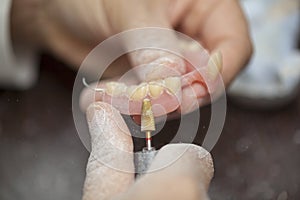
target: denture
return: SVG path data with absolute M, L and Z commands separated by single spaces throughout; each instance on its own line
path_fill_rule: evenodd
M 166 112 L 170 112 L 176 109 L 180 103 L 181 97 L 181 79 L 178 77 L 168 77 L 168 78 L 147 82 L 143 82 L 138 85 L 127 85 L 123 83 L 117 82 L 109 82 L 99 85 L 98 87 L 103 88 L 104 92 L 100 95 L 97 96 L 101 98 L 96 100 L 98 100 L 106 102 L 111 104 L 119 110 L 123 114 L 133 115 L 137 115 L 141 113 L 141 103 L 143 99 L 147 98 L 151 99 L 154 111 L 157 115 L 161 115 Z M 155 110 L 155 105 L 160 105 L 160 107 L 156 106 Z
M 182 102 L 182 99 L 192 101 L 198 100 L 189 99 L 189 97 L 181 97 L 188 94 L 181 92 L 186 88 L 196 86 L 194 92 L 197 99 L 205 96 L 214 91 L 215 83 L 222 69 L 222 56 L 220 52 L 218 52 L 211 55 L 208 60 L 206 66 L 195 68 L 182 76 L 173 76 L 141 83 L 137 85 L 126 85 L 125 83 L 113 81 L 107 82 L 100 82 L 96 88 L 103 88 L 104 92 L 94 93 L 90 90 L 88 95 L 86 91 L 85 91 L 81 100 L 82 108 L 94 101 L 101 101 L 109 103 L 119 110 L 122 114 L 133 115 L 140 115 L 141 111 L 142 100 L 146 98 L 150 99 L 153 106 L 153 112 L 155 116 L 160 116 L 174 111 L 179 108 Z M 204 88 L 199 89 L 199 85 Z

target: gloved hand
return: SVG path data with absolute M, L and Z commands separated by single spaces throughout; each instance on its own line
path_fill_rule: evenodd
M 145 0 L 133 0 L 129 1 L 115 0 L 89 0 L 85 1 L 77 0 L 54 0 L 50 1 L 44 0 L 13 0 L 12 13 L 12 37 L 16 45 L 24 43 L 28 45 L 34 45 L 47 50 L 66 61 L 78 67 L 84 58 L 94 46 L 104 39 L 114 34 L 131 28 L 148 27 L 160 27 L 176 29 L 199 41 L 203 45 L 211 52 L 222 51 L 224 62 L 224 67 L 223 76 L 225 83 L 229 83 L 239 70 L 249 58 L 251 53 L 251 45 L 248 33 L 247 24 L 237 0 L 190 0 L 186 1 L 162 0 L 155 0 L 151 1 Z
M 133 173 L 124 172 L 127 171 L 134 171 L 133 157 L 128 156 L 124 156 L 124 151 L 129 155 L 133 150 L 133 145 L 131 136 L 129 131 L 119 112 L 115 108 L 108 104 L 101 102 L 97 102 L 90 105 L 87 111 L 87 117 L 91 138 L 92 149 L 88 163 L 83 198 L 84 200 L 113 199 L 128 199 L 132 200 L 145 199 L 184 199 L 188 200 L 201 199 L 208 199 L 207 192 L 213 173 L 213 166 L 212 159 L 209 153 L 199 146 L 188 144 L 173 144 L 167 145 L 161 149 L 159 151 L 150 167 L 150 171 L 166 164 L 166 167 L 156 171 L 144 175 L 135 182 Z M 108 162 L 110 166 L 119 166 L 126 171 L 120 171 L 120 169 L 113 169 L 107 166 Z M 179 158 L 178 157 L 178 152 L 184 152 Z M 170 160 L 176 161 L 169 165 Z
M 223 66 L 222 75 L 224 82 L 228 84 L 249 59 L 252 50 L 248 32 L 247 24 L 237 0 L 190 0 L 186 1 L 162 0 L 132 0 L 128 1 L 120 0 L 63 0 L 13 0 L 12 15 L 12 37 L 16 47 L 23 44 L 33 46 L 50 52 L 70 64 L 78 67 L 85 57 L 99 42 L 116 33 L 133 28 L 150 27 L 160 27 L 178 30 L 198 41 L 216 57 L 218 64 Z M 172 76 L 176 73 L 183 76 L 190 72 L 187 65 L 180 58 L 165 52 L 148 50 L 130 54 L 130 59 L 133 66 L 146 64 L 141 73 L 142 81 L 147 81 Z M 187 78 L 188 87 L 182 88 L 182 113 L 190 112 L 198 106 L 199 99 L 209 96 L 202 83 L 201 76 L 196 72 Z M 146 33 L 140 37 L 144 40 L 149 40 L 161 43 L 160 35 L 150 35 Z M 170 43 L 176 46 L 181 42 L 171 33 L 169 39 Z M 125 47 L 131 45 L 131 40 L 122 42 Z M 167 70 L 170 68 L 175 70 Z

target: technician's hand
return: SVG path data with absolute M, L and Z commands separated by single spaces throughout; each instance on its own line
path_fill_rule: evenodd
M 149 169 L 154 169 L 158 166 L 160 166 L 168 160 L 176 159 L 176 161 L 167 167 L 143 176 L 135 182 L 134 174 L 113 169 L 103 164 L 103 161 L 109 161 L 110 165 L 119 166 L 128 171 L 134 171 L 133 157 L 124 156 L 123 152 L 133 152 L 133 145 L 129 130 L 118 111 L 108 104 L 97 102 L 89 106 L 87 113 L 87 117 L 91 138 L 92 149 L 88 163 L 83 198 L 84 200 L 113 199 L 126 199 L 130 200 L 149 199 L 187 199 L 185 200 L 207 199 L 207 192 L 213 173 L 213 166 L 211 157 L 209 153 L 199 146 L 188 144 L 174 144 L 163 147 L 159 152 Z M 177 160 L 178 153 L 188 147 L 188 150 Z
M 153 26 L 179 30 L 198 41 L 213 54 L 221 51 L 223 63 L 223 69 L 221 73 L 225 83 L 228 84 L 249 59 L 252 50 L 248 32 L 247 24 L 237 0 L 189 0 L 185 1 L 175 0 L 89 0 L 84 1 L 80 0 L 13 0 L 12 17 L 12 36 L 16 47 L 25 43 L 50 52 L 70 64 L 78 67 L 88 53 L 101 41 L 114 34 L 128 29 Z M 168 53 L 159 51 L 146 51 L 130 54 L 130 59 L 134 66 L 145 64 L 142 71 L 137 71 L 141 81 L 148 81 L 171 76 L 175 74 L 186 75 L 189 71 L 182 59 Z M 202 100 L 208 98 L 210 94 L 203 92 L 205 89 L 197 73 L 187 79 L 188 87 L 182 88 L 183 95 L 180 112 L 187 113 L 204 104 Z M 160 34 L 146 34 L 141 36 L 142 40 L 153 42 L 165 42 L 160 39 Z M 170 44 L 179 45 L 177 38 L 172 33 L 169 37 Z M 126 46 L 131 45 L 131 41 L 129 40 L 121 44 Z M 167 68 L 157 66 L 167 66 Z M 190 96 L 193 92 L 195 95 Z
M 118 0 L 88 0 L 84 1 L 80 0 L 54 0 L 50 1 L 46 0 L 13 0 L 12 13 L 12 37 L 16 46 L 23 44 L 34 46 L 51 52 L 66 62 L 78 67 L 88 53 L 94 47 L 101 41 L 114 34 L 131 28 L 148 27 L 160 27 L 176 29 L 190 36 L 197 40 L 211 52 L 222 51 L 223 57 L 224 69 L 222 73 L 225 83 L 228 84 L 249 59 L 252 50 L 246 21 L 239 5 L 238 0 L 189 0 L 185 1 L 177 0 L 132 0 L 128 1 Z M 130 60 L 137 64 L 141 62 L 139 57 L 134 57 Z

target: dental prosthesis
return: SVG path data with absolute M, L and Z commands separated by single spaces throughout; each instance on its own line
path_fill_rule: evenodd
M 205 65 L 198 67 L 191 67 L 186 61 L 185 64 L 188 72 L 183 75 L 173 76 L 147 81 L 141 83 L 136 85 L 127 84 L 120 81 L 100 81 L 100 83 L 92 86 L 88 85 L 84 79 L 84 84 L 93 90 L 87 89 L 83 92 L 81 103 L 81 108 L 85 108 L 94 101 L 102 101 L 111 104 L 123 114 L 130 115 L 141 115 L 142 102 L 145 98 L 150 99 L 154 116 L 159 116 L 167 114 L 176 110 L 184 106 L 189 109 L 189 112 L 196 108 L 191 107 L 193 101 L 197 101 L 197 99 L 204 97 L 214 92 L 219 75 L 222 70 L 222 54 L 219 52 L 213 54 L 206 60 Z M 198 56 L 196 50 L 193 56 Z M 165 65 L 172 65 L 172 63 L 170 62 Z

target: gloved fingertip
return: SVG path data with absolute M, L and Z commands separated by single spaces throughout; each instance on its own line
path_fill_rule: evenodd
M 90 104 L 87 109 L 86 114 L 87 119 L 88 123 L 91 123 L 94 119 L 96 115 L 96 113 L 102 112 L 102 115 L 106 114 L 105 113 L 105 107 L 110 106 L 105 104 L 107 103 L 99 102 L 95 102 L 91 104 Z

